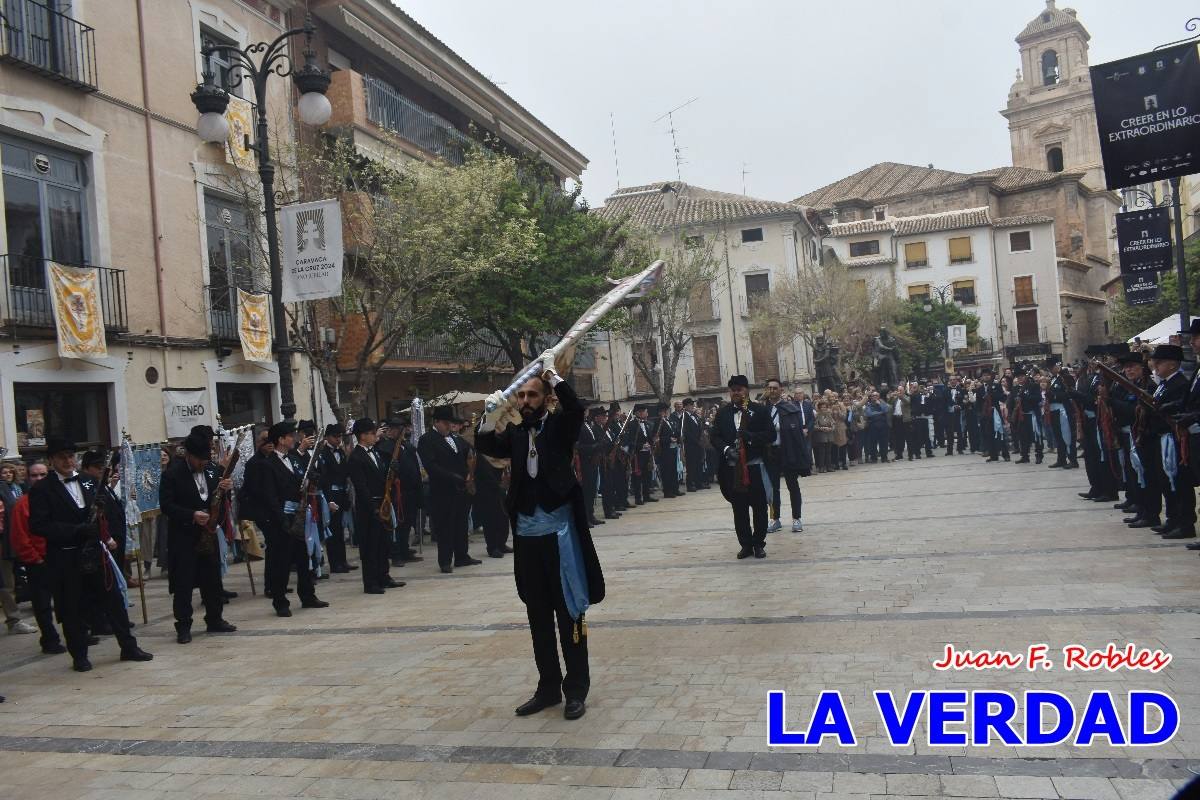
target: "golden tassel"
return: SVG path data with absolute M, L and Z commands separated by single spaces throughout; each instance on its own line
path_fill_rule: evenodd
M 573 642 L 578 645 L 580 641 L 580 634 L 579 623 L 575 622 L 573 625 Z
M 583 638 L 587 639 L 587 627 L 586 618 L 581 617 L 581 622 L 582 634 Z

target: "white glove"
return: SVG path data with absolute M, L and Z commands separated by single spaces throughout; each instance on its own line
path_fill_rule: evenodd
M 539 358 L 541 363 L 542 373 L 543 377 L 548 372 L 557 374 L 555 364 L 555 356 L 552 349 L 548 349 L 543 352 Z
M 486 433 L 494 430 L 497 422 L 504 416 L 509 403 L 505 398 L 502 391 L 497 390 L 491 393 L 485 400 L 485 411 L 478 428 L 478 432 Z M 488 407 L 493 407 L 493 411 L 486 411 Z

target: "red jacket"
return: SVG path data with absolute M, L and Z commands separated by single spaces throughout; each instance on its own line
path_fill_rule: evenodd
M 29 528 L 30 513 L 29 504 L 29 493 L 24 493 L 7 516 L 8 528 L 11 546 L 19 561 L 27 565 L 40 563 L 45 560 L 47 545 L 45 538 L 31 535 Z

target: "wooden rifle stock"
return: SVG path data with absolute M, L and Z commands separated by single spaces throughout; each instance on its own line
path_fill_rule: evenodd
M 218 553 L 218 546 L 216 530 L 221 512 L 226 496 L 226 492 L 218 486 L 210 499 L 208 514 L 208 519 L 202 530 L 196 545 L 197 552 L 208 555 Z M 246 432 L 244 430 L 239 433 L 229 460 L 222 474 L 222 480 L 230 478 L 240 457 L 240 448 Z
M 1153 395 L 1145 390 L 1116 370 L 1098 361 L 1093 361 L 1103 375 L 1125 387 L 1135 396 L 1141 406 L 1148 412 L 1170 427 L 1178 442 L 1181 462 L 1186 465 L 1189 460 L 1188 446 L 1189 438 L 1188 430 L 1169 415 L 1156 406 Z
M 402 451 L 404 438 L 402 433 L 396 440 L 385 477 L 385 487 L 384 496 L 377 511 L 378 518 L 389 527 L 392 523 L 392 499 L 394 482 L 392 476 L 394 464 L 398 461 Z
M 293 517 L 288 533 L 293 537 L 303 541 L 305 537 L 306 509 L 311 481 L 310 480 L 312 469 L 326 444 L 323 439 L 314 450 L 301 481 L 299 497 L 299 507 Z

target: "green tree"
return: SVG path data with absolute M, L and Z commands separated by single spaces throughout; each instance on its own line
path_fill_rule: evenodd
M 1125 300 L 1123 289 L 1115 298 L 1110 299 L 1109 304 L 1114 336 L 1122 341 L 1132 338 L 1144 330 L 1159 322 L 1166 316 L 1178 314 L 1178 275 L 1173 269 L 1161 274 L 1159 299 L 1157 303 L 1132 307 Z M 1197 313 L 1200 301 L 1200 241 L 1185 246 L 1185 265 L 1189 291 L 1193 297 L 1191 305 L 1193 316 Z
M 901 374 L 911 374 L 918 369 L 927 370 L 943 361 L 945 351 L 947 327 L 951 325 L 967 325 L 968 346 L 973 346 L 978 340 L 979 317 L 962 309 L 958 304 L 936 294 L 927 300 L 916 299 L 905 302 L 899 315 L 896 337 L 901 344 Z

